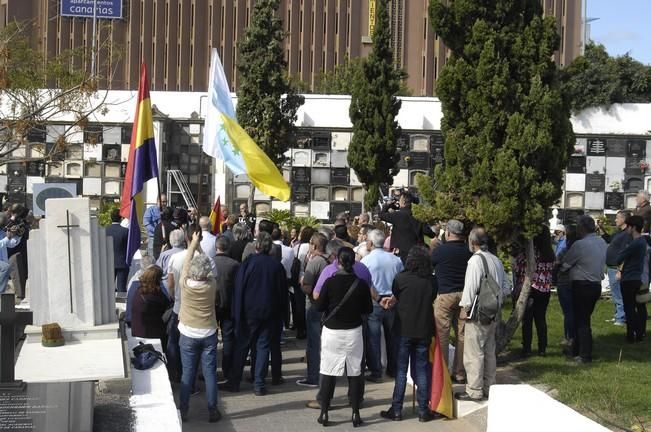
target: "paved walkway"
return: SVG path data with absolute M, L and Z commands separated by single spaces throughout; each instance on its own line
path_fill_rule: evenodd
M 220 392 L 219 407 L 224 416 L 217 424 L 209 424 L 207 420 L 208 416 L 204 391 L 192 397 L 188 423 L 183 423 L 183 431 L 205 431 L 270 432 L 312 431 L 324 429 L 316 421 L 319 411 L 305 407 L 305 401 L 315 398 L 316 390 L 295 385 L 295 381 L 305 373 L 306 364 L 300 361 L 304 353 L 305 342 L 293 339 L 293 332 L 286 332 L 289 336 L 283 346 L 283 373 L 285 384 L 278 386 L 268 386 L 269 394 L 259 398 L 253 394 L 252 385 L 243 381 L 240 393 Z M 389 407 L 393 390 L 393 381 L 388 379 L 384 383 L 376 384 L 367 382 L 364 402 L 361 412 L 365 424 L 360 428 L 353 428 L 350 421 L 351 411 L 347 404 L 345 378 L 340 378 L 333 402 L 334 408 L 330 413 L 331 426 L 326 429 L 332 431 L 362 430 L 367 431 L 429 431 L 434 430 L 442 432 L 483 432 L 486 428 L 486 411 L 485 407 L 461 419 L 455 420 L 437 420 L 427 423 L 419 423 L 416 415 L 412 410 L 411 386 L 407 386 L 407 394 L 402 422 L 391 422 L 380 417 L 379 412 Z M 249 373 L 246 367 L 245 376 Z

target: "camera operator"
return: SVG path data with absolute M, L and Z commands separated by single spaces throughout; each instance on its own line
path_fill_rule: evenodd
M 415 197 L 408 191 L 402 191 L 398 201 L 393 200 L 384 205 L 378 217 L 383 221 L 393 225 L 390 246 L 394 254 L 398 255 L 404 263 L 411 248 L 416 245 L 420 245 L 424 244 L 424 236 L 434 237 L 435 235 L 429 226 L 417 220 L 413 217 L 411 207 Z
M 15 248 L 20 242 L 22 238 L 16 234 L 20 230 L 20 226 L 14 223 L 8 221 L 7 215 L 4 213 L 0 213 L 0 226 L 2 227 L 0 230 L 0 293 L 4 293 L 7 287 L 10 273 L 10 266 L 8 256 L 7 248 Z

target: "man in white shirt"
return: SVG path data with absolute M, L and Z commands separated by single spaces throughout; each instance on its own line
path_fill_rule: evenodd
M 202 231 L 202 239 L 200 243 L 201 248 L 206 255 L 213 261 L 216 255 L 216 250 L 215 246 L 216 236 L 212 234 L 211 230 L 212 228 L 210 219 L 206 216 L 202 216 L 199 220 L 199 225 Z
M 483 324 L 477 320 L 467 319 L 465 326 L 465 332 L 463 361 L 467 377 L 466 391 L 454 395 L 456 399 L 468 401 L 481 401 L 488 397 L 490 386 L 495 383 L 496 365 L 496 344 L 495 340 L 496 320 L 488 324 Z M 488 251 L 488 237 L 482 228 L 474 228 L 468 238 L 469 247 L 473 255 L 469 260 L 465 276 L 465 282 L 463 294 L 459 305 L 465 310 L 465 315 L 470 317 L 470 311 L 475 298 L 479 293 L 480 286 L 485 273 L 482 257 L 486 259 L 489 274 L 502 289 L 501 296 L 503 296 L 506 288 L 506 279 L 503 266 L 499 259 Z

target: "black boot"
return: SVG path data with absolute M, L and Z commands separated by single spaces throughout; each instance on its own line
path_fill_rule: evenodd
M 363 422 L 360 416 L 359 410 L 353 410 L 352 415 L 352 421 L 353 427 L 359 427 Z
M 326 427 L 329 425 L 328 412 L 326 409 L 322 409 L 320 415 L 316 421 L 323 426 Z

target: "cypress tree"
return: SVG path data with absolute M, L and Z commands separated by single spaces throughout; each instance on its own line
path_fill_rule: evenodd
M 292 145 L 295 139 L 295 125 L 297 109 L 304 103 L 304 98 L 294 90 L 287 75 L 283 51 L 283 42 L 285 35 L 280 18 L 274 13 L 279 9 L 280 0 L 258 0 L 251 16 L 251 23 L 246 32 L 244 40 L 238 44 L 239 54 L 237 67 L 240 75 L 238 92 L 237 115 L 238 121 L 250 136 L 279 168 L 285 160 L 285 153 Z M 251 207 L 254 191 L 252 187 L 249 202 Z
M 560 46 L 554 17 L 543 18 L 540 0 L 495 0 L 490 2 L 474 0 L 457 0 L 451 2 L 435 0 L 430 3 L 429 15 L 433 28 L 451 51 L 451 55 L 437 82 L 437 93 L 442 102 L 443 114 L 442 129 L 445 140 L 445 168 L 436 172 L 436 190 L 433 203 L 435 208 L 449 216 L 463 216 L 466 220 L 484 225 L 501 245 L 517 241 L 525 246 L 528 262 L 527 275 L 516 307 L 497 343 L 502 349 L 521 321 L 530 288 L 530 279 L 534 266 L 533 237 L 544 229 L 545 211 L 561 197 L 564 171 L 575 141 L 570 120 L 570 109 L 560 90 L 559 72 L 551 57 Z
M 353 128 L 353 135 L 348 156 L 348 161 L 366 190 L 364 202 L 365 208 L 369 209 L 376 205 L 380 196 L 380 185 L 391 184 L 394 176 L 398 171 L 397 164 L 399 157 L 396 146 L 401 130 L 395 118 L 399 111 L 401 103 L 396 96 L 400 89 L 402 73 L 394 67 L 389 17 L 387 7 L 387 0 L 378 0 L 376 4 L 376 23 L 373 38 L 373 47 L 367 59 L 362 64 L 362 72 L 355 77 L 349 113 Z

